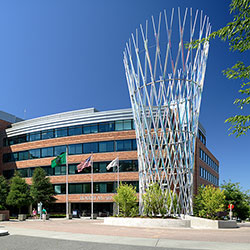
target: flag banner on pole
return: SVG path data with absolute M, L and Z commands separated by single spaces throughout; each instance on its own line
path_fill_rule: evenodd
M 113 167 L 115 167 L 119 165 L 119 158 L 118 157 L 111 162 L 109 164 L 106 168 L 108 170 Z
M 59 166 L 65 164 L 66 164 L 66 152 L 65 152 L 63 153 L 62 153 L 54 159 L 51 161 L 51 167 L 53 168 L 57 166 Z
M 89 157 L 84 161 L 82 162 L 78 165 L 77 166 L 78 173 L 79 171 L 80 173 L 83 169 L 91 166 L 91 156 Z

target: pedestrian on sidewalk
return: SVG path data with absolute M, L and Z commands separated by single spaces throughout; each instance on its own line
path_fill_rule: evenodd
M 44 222 L 46 219 L 47 212 L 45 208 L 43 208 L 42 211 L 42 218 Z
M 33 215 L 33 219 L 37 219 L 37 212 L 35 208 L 33 208 L 32 215 Z

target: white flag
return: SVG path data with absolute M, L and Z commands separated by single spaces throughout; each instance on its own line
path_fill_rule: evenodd
M 119 158 L 118 157 L 111 162 L 109 164 L 106 168 L 108 170 L 113 167 L 118 166 L 119 166 Z

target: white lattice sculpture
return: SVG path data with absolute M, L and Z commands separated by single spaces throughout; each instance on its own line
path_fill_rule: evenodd
M 140 208 L 143 209 L 141 197 L 147 187 L 153 183 L 158 182 L 163 190 L 168 192 L 169 199 L 167 208 L 168 214 L 192 214 L 193 182 L 193 174 L 195 143 L 197 133 L 200 105 L 205 73 L 209 45 L 207 41 L 196 48 L 192 48 L 191 42 L 197 39 L 207 38 L 211 32 L 211 28 L 208 18 L 198 11 L 193 13 L 192 9 L 186 9 L 183 14 L 178 7 L 177 15 L 173 10 L 168 17 L 165 10 L 163 16 L 160 12 L 158 22 L 152 17 L 151 25 L 147 20 L 144 27 L 140 25 L 140 31 L 135 33 L 126 45 L 124 53 L 124 63 L 133 112 L 136 132 L 139 167 L 139 178 Z

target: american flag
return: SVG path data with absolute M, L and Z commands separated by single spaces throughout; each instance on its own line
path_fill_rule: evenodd
M 83 169 L 91 166 L 91 156 L 89 157 L 84 161 L 82 162 L 78 165 L 77 166 L 78 173 L 79 171 L 80 173 Z

